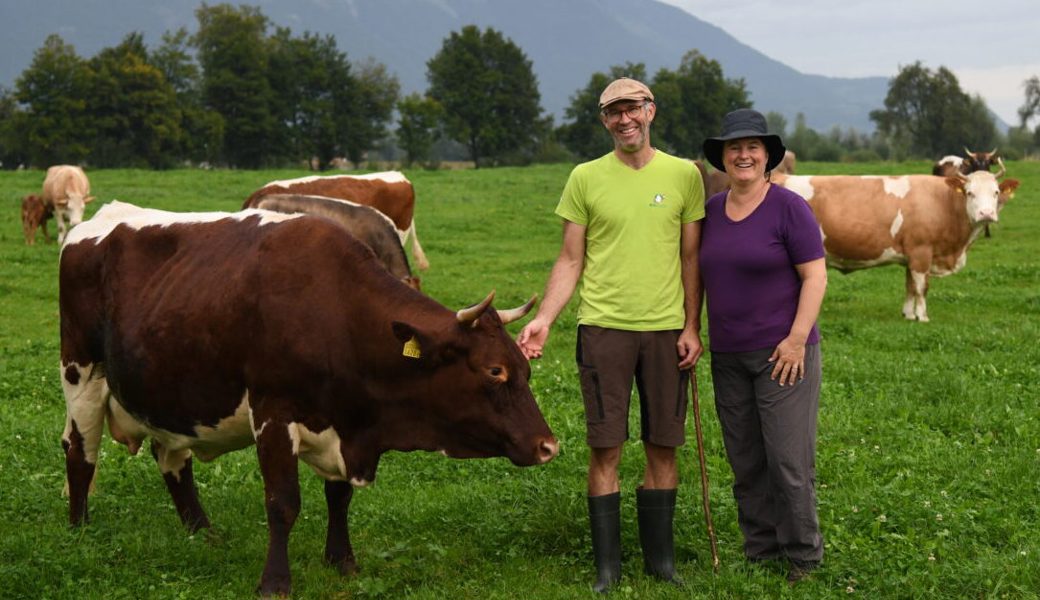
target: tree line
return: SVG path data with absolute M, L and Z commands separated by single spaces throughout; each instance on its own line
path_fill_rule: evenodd
M 753 104 L 742 79 L 727 78 L 718 63 L 691 49 L 674 70 L 660 69 L 650 78 L 643 63 L 625 63 L 594 74 L 573 96 L 560 126 L 541 109 L 537 79 L 525 52 L 499 31 L 467 26 L 445 38 L 439 51 L 427 61 L 427 91 L 401 96 L 399 80 L 375 59 L 352 63 L 333 38 L 273 25 L 258 7 L 202 4 L 195 12 L 198 30 L 166 32 L 157 48 L 149 48 L 140 33 L 130 33 L 117 45 L 84 59 L 57 34 L 49 36 L 11 90 L 0 88 L 0 160 L 5 168 L 71 163 L 100 167 L 169 168 L 186 164 L 257 168 L 306 163 L 323 170 L 342 157 L 357 165 L 372 157 L 398 159 L 406 165 L 434 166 L 445 157 L 459 156 L 479 166 L 582 160 L 605 154 L 612 144 L 598 117 L 597 96 L 610 80 L 625 75 L 648 82 L 662 108 L 655 123 L 654 144 L 679 156 L 698 157 L 702 140 L 716 133 L 725 112 Z M 1040 116 L 1040 80 L 1035 76 L 1024 83 L 1025 101 L 1019 112 L 1020 122 L 1006 135 L 998 131 L 984 101 L 961 90 L 955 76 L 943 66 L 933 71 L 918 63 L 902 68 L 891 83 L 883 106 L 869 115 L 878 128 L 869 134 L 839 127 L 822 134 L 808 127 L 801 113 L 792 125 L 779 113 L 767 113 L 771 128 L 804 160 L 839 161 L 922 158 L 1000 146 L 1002 155 L 1013 158 L 1040 152 L 1040 126 L 1030 132 L 1029 123 Z

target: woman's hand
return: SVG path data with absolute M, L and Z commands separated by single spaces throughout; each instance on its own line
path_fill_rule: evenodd
M 800 342 L 789 335 L 777 345 L 769 359 L 769 362 L 775 362 L 770 378 L 776 381 L 779 377 L 779 385 L 782 386 L 786 383 L 793 384 L 804 378 L 805 374 L 804 360 L 805 356 L 805 346 L 804 341 Z

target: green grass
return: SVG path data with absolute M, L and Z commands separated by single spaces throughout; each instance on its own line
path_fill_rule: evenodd
M 811 580 L 789 590 L 779 569 L 747 566 L 742 560 L 729 469 L 724 457 L 706 364 L 699 372 L 712 505 L 723 566 L 713 575 L 701 509 L 694 445 L 682 449 L 677 535 L 679 570 L 691 587 L 678 591 L 642 576 L 632 491 L 640 477 L 643 454 L 635 441 L 628 445 L 623 462 L 624 580 L 615 598 L 1036 598 L 1040 592 L 1040 423 L 1036 418 L 1040 391 L 1040 163 L 1016 162 L 1007 167 L 1022 184 L 989 239 L 978 240 L 962 273 L 932 281 L 928 306 L 931 324 L 911 323 L 902 319 L 903 273 L 892 266 L 842 276 L 833 270 L 822 314 L 824 369 L 818 460 L 820 518 L 826 542 L 826 566 Z M 55 243 L 24 246 L 18 218 L 20 197 L 39 189 L 43 173 L 0 171 L 0 330 L 0 594 L 1 598 L 249 598 L 263 566 L 267 532 L 255 452 L 247 450 L 195 465 L 201 497 L 215 528 L 190 537 L 181 526 L 153 461 L 146 451 L 134 457 L 105 436 L 89 525 L 75 530 L 68 528 L 61 440 L 65 406 L 58 378 L 57 249 Z M 458 462 L 427 453 L 392 453 L 383 458 L 377 483 L 356 493 L 351 512 L 352 535 L 362 574 L 345 579 L 321 565 L 325 516 L 321 481 L 303 470 L 303 511 L 291 537 L 290 552 L 296 598 L 591 598 L 592 569 L 586 522 L 584 427 L 573 359 L 574 304 L 554 328 L 545 358 L 534 364 L 532 387 L 562 446 L 559 458 L 545 467 L 518 470 L 503 459 Z M 424 291 L 451 308 L 471 304 L 495 288 L 500 307 L 517 305 L 542 288 L 558 249 L 560 224 L 552 212 L 569 170 L 568 166 L 407 173 L 417 187 L 417 231 L 432 265 L 422 276 Z M 233 210 L 261 183 L 300 172 L 148 171 L 113 170 L 89 172 L 98 203 L 114 199 L 170 210 Z M 799 173 L 927 173 L 922 163 L 849 165 L 802 163 Z

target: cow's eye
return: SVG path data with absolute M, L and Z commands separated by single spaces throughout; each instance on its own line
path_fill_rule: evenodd
M 506 369 L 500 366 L 495 366 L 488 368 L 487 372 L 490 377 L 497 380 L 501 381 L 505 381 L 506 377 Z

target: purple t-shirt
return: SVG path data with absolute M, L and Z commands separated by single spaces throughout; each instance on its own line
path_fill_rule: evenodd
M 710 348 L 714 352 L 745 352 L 774 347 L 788 335 L 797 310 L 802 282 L 794 266 L 825 257 L 820 229 L 808 204 L 800 195 L 772 183 L 764 200 L 749 216 L 740 221 L 732 221 L 725 213 L 726 191 L 715 195 L 706 202 L 699 257 L 700 268 L 706 294 Z M 813 344 L 819 341 L 818 327 L 814 324 L 806 343 Z

